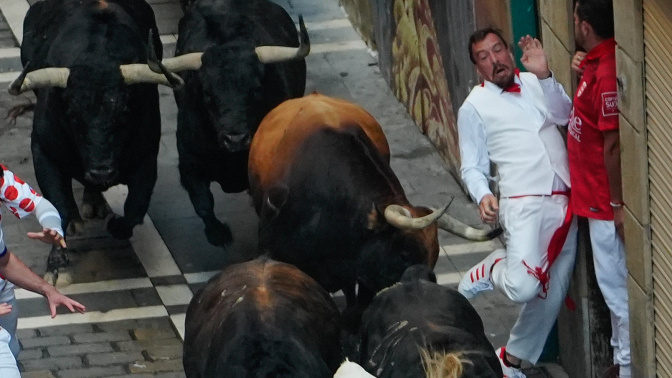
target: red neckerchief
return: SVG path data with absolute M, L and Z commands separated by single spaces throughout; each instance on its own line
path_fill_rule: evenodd
M 516 93 L 520 93 L 521 89 L 520 84 L 519 84 L 514 81 L 502 90 L 505 92 Z M 515 75 L 519 78 L 520 71 L 517 67 L 514 70 Z M 482 82 L 480 87 L 484 87 L 484 82 Z
M 616 45 L 615 38 L 610 38 L 605 40 L 599 44 L 589 51 L 583 60 L 579 63 L 579 68 L 584 69 L 584 68 L 588 61 L 599 60 L 603 56 L 609 53 L 613 53 Z

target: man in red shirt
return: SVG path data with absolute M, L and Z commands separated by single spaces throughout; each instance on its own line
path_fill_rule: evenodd
M 573 63 L 573 68 L 582 75 L 574 99 L 568 134 L 568 150 L 570 177 L 572 185 L 572 196 L 571 201 L 573 212 L 588 219 L 595 271 L 599 287 L 611 312 L 612 333 L 611 344 L 614 349 L 614 366 L 605 373 L 605 377 L 631 378 L 630 356 L 627 272 L 623 240 L 623 224 L 624 216 L 621 183 L 618 98 L 617 91 L 613 10 L 612 0 L 577 0 L 574 11 L 574 28 L 576 43 L 586 51 L 585 55 L 577 54 L 574 61 L 580 61 L 577 68 Z

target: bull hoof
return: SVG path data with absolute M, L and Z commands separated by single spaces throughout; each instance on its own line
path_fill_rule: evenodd
M 81 214 L 83 218 L 90 219 L 96 218 L 100 219 L 104 219 L 110 212 L 110 210 L 106 203 L 98 204 L 100 203 L 83 203 L 81 210 Z
M 46 272 L 43 279 L 55 287 L 58 283 L 59 275 L 59 270 L 69 267 L 70 262 L 68 256 L 68 250 L 63 248 L 54 247 L 50 252 L 47 262 L 47 267 Z
M 132 236 L 133 232 L 133 227 L 128 225 L 127 221 L 124 217 L 114 216 L 108 221 L 107 226 L 108 231 L 114 238 L 119 239 L 128 239 Z
M 228 225 L 218 222 L 210 226 L 206 226 L 205 231 L 206 236 L 209 243 L 215 246 L 225 246 L 230 244 L 233 240 L 233 235 Z
M 69 236 L 80 236 L 83 234 L 84 230 L 84 226 L 83 221 L 76 221 L 72 220 L 69 224 L 66 231 L 66 235 Z
M 58 269 L 68 267 L 70 263 L 68 255 L 68 250 L 64 248 L 54 248 L 50 253 L 48 257 L 47 264 L 47 271 L 50 272 L 58 271 Z
M 59 269 L 57 276 L 56 274 L 56 282 L 52 285 L 58 288 L 62 288 L 68 286 L 73 283 L 72 269 L 70 268 Z
M 101 192 L 90 188 L 85 188 L 83 198 L 83 202 L 81 210 L 81 215 L 85 218 L 89 219 L 96 218 L 103 219 L 112 212 Z
M 48 271 L 44 274 L 43 278 L 46 282 L 53 286 L 57 285 L 56 284 L 57 276 L 58 276 L 57 271 L 51 272 L 52 271 Z

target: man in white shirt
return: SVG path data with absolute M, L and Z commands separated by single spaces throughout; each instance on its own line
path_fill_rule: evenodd
M 506 249 L 496 250 L 464 275 L 457 289 L 470 300 L 479 292 L 497 287 L 513 301 L 524 304 L 507 344 L 497 350 L 504 375 L 511 378 L 525 378 L 519 367 L 522 359 L 536 364 L 565 297 L 574 263 L 576 248 L 576 222 L 569 209 L 569 177 L 566 147 L 556 125 L 567 125 L 572 104 L 564 89 L 552 76 L 545 53 L 539 41 L 529 36 L 521 38 L 519 45 L 523 52 L 522 63 L 529 72 L 520 74 L 514 65 L 511 51 L 498 29 L 487 28 L 474 32 L 469 41 L 470 56 L 484 82 L 471 91 L 458 113 L 458 128 L 461 159 L 461 176 L 478 207 L 483 221 L 494 222 L 498 216 L 503 229 Z M 488 185 L 490 160 L 498 166 L 500 201 L 491 193 Z

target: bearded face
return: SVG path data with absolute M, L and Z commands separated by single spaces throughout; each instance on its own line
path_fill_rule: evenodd
M 477 70 L 482 78 L 495 84 L 502 88 L 512 83 L 514 79 L 514 71 L 513 56 L 502 40 L 495 34 L 489 34 L 481 41 L 477 42 L 472 45 L 472 53 L 476 63 Z

